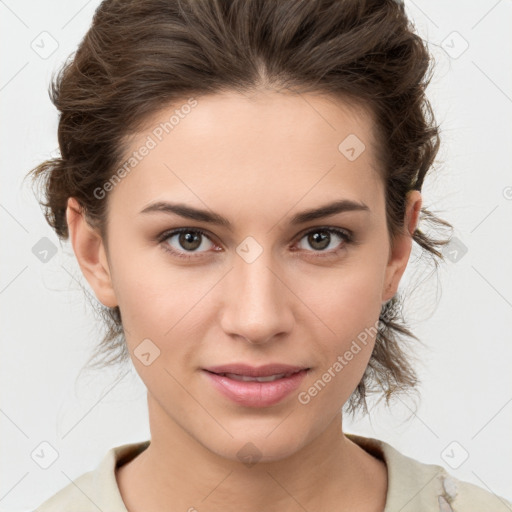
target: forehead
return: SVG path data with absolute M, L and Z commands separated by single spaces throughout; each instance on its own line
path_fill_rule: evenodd
M 252 207 L 253 214 L 288 209 L 300 201 L 302 208 L 342 198 L 376 204 L 381 200 L 382 186 L 376 160 L 372 117 L 367 111 L 332 97 L 309 94 L 261 92 L 251 95 L 227 93 L 198 97 L 192 102 L 184 100 L 162 109 L 148 119 L 145 127 L 129 140 L 124 161 L 125 175 L 109 194 L 110 207 L 127 215 L 134 215 L 151 201 L 177 199 L 194 205 L 237 214 L 245 207 Z

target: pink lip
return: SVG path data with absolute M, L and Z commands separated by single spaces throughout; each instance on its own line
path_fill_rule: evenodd
M 284 365 L 269 365 L 258 368 L 250 367 L 243 365 L 228 365 L 202 370 L 216 389 L 225 396 L 238 404 L 249 407 L 264 407 L 273 405 L 279 402 L 299 387 L 309 369 Z M 217 373 L 230 373 L 255 377 L 273 375 L 283 373 L 291 373 L 291 375 L 270 382 L 240 381 L 212 372 L 215 368 Z

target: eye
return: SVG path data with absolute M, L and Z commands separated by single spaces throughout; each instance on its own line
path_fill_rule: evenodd
M 175 230 L 162 233 L 159 238 L 159 242 L 161 242 L 163 249 L 181 258 L 189 258 L 194 257 L 193 254 L 206 252 L 216 245 L 211 240 L 205 232 L 196 228 L 181 228 Z M 186 253 L 192 253 L 189 255 Z
M 189 259 L 194 258 L 203 253 L 206 253 L 214 247 L 217 251 L 221 249 L 213 243 L 209 235 L 203 230 L 196 228 L 181 228 L 164 232 L 156 238 L 164 250 L 180 258 Z M 305 240 L 309 246 L 313 248 L 313 252 L 305 248 L 307 252 L 319 253 L 313 256 L 323 257 L 335 255 L 345 247 L 348 243 L 353 243 L 353 239 L 352 235 L 349 231 L 337 228 L 327 227 L 321 227 L 310 230 L 302 235 L 298 242 Z M 298 249 L 304 249 L 302 246 Z
M 345 245 L 352 242 L 352 236 L 350 232 L 338 228 L 320 227 L 311 230 L 305 233 L 300 240 L 305 240 L 308 245 L 313 248 L 313 252 L 327 253 L 329 255 L 335 254 L 344 248 Z M 324 250 L 330 248 L 334 250 L 326 250 Z M 323 256 L 323 254 L 319 254 L 319 256 Z

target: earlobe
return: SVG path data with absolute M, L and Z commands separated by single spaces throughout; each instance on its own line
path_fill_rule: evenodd
M 101 303 L 108 307 L 114 307 L 118 305 L 112 284 L 111 275 L 104 245 L 100 234 L 89 225 L 78 202 L 75 198 L 69 197 L 67 205 L 66 216 L 69 232 L 69 236 L 76 258 L 84 276 L 94 291 L 96 296 Z
M 404 221 L 407 231 L 397 236 L 391 249 L 382 292 L 382 302 L 389 300 L 395 295 L 398 289 L 399 283 L 408 263 L 412 247 L 412 236 L 417 226 L 422 203 L 421 193 L 416 190 L 412 190 L 407 195 L 407 200 L 405 217 Z

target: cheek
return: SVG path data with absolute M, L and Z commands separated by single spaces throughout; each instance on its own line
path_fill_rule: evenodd
M 150 242 L 145 241 L 140 233 L 132 233 L 118 226 L 116 230 L 112 229 L 111 243 L 112 247 L 113 284 L 125 327 L 146 329 L 150 326 L 153 333 L 165 327 L 164 333 L 173 325 L 173 318 L 182 308 L 184 290 L 186 295 L 187 283 L 182 271 L 167 264 L 164 252 L 155 244 L 149 247 Z M 144 336 L 145 332 L 138 332 Z
M 202 339 L 204 332 L 215 320 L 215 305 L 209 294 L 219 281 L 219 275 L 214 272 L 206 272 L 198 268 L 196 272 L 166 263 L 165 255 L 160 254 L 158 259 L 151 264 L 147 264 L 147 248 L 145 256 L 135 250 L 130 252 L 131 256 L 127 257 L 128 252 L 117 255 L 115 260 L 116 294 L 121 312 L 127 343 L 132 356 L 143 340 L 148 339 L 154 343 L 160 352 L 158 363 L 174 366 L 172 362 L 178 359 L 186 366 L 193 357 L 194 344 L 189 341 Z M 134 360 L 135 364 L 145 371 L 138 360 Z
M 298 398 L 300 404 L 335 415 L 352 394 L 362 377 L 372 353 L 377 332 L 378 320 L 381 308 L 379 282 L 379 275 L 373 275 L 369 272 L 362 273 L 354 271 L 330 287 L 327 294 L 318 298 L 318 309 L 322 320 L 329 328 L 328 332 L 324 326 L 316 333 L 317 345 L 315 349 L 318 365 L 310 376 Z
M 375 258 L 369 250 L 367 254 L 359 254 L 357 259 L 346 265 L 336 273 L 332 273 L 316 283 L 304 281 L 303 296 L 307 298 L 306 304 L 320 319 L 315 334 L 319 366 L 314 378 L 329 382 L 323 400 L 332 399 L 336 394 L 335 404 L 340 398 L 347 399 L 361 378 L 373 351 L 382 304 L 381 293 L 384 266 L 381 259 Z
M 382 306 L 381 295 L 384 271 L 384 266 L 376 258 L 359 256 L 337 270 L 330 270 L 322 275 L 317 273 L 296 280 L 298 290 L 297 294 L 324 325 L 326 331 L 341 342 L 358 334 L 360 330 L 374 323 L 378 318 Z

